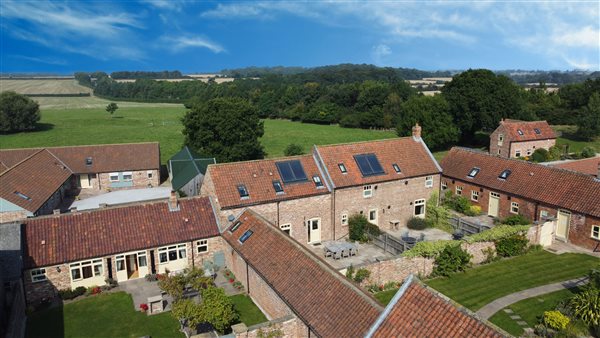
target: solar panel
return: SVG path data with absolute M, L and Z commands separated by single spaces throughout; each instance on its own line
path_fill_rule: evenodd
M 369 176 L 380 175 L 385 173 L 375 154 L 362 154 L 360 155 L 355 155 L 354 157 L 361 172 L 364 177 Z
M 277 168 L 284 183 L 290 183 L 302 181 L 306 181 L 307 177 L 305 172 L 300 161 L 298 160 L 291 160 L 293 161 L 288 161 L 276 163 Z

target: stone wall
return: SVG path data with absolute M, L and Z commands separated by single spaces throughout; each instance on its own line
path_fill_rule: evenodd
M 224 240 L 221 236 L 217 236 L 206 239 L 208 242 L 208 251 L 206 252 L 199 253 L 197 247 L 197 243 L 199 240 L 191 242 L 191 248 L 193 248 L 193 254 L 188 256 L 189 265 L 201 268 L 204 266 L 204 262 L 208 261 L 212 262 L 214 253 L 219 252 L 225 252 L 228 246 Z
M 472 255 L 471 263 L 475 265 L 483 263 L 487 259 L 487 255 L 483 252 L 491 248 L 495 252 L 495 242 L 486 242 L 468 243 L 464 242 L 461 246 L 467 252 Z
M 260 336 L 263 337 L 268 337 L 270 333 L 277 333 L 282 335 L 276 335 L 276 337 L 287 338 L 293 338 L 297 337 L 300 338 L 309 337 L 308 328 L 301 320 L 294 316 L 290 315 L 264 323 L 249 327 L 246 332 L 240 332 L 235 335 L 236 338 L 256 338 Z M 313 334 L 310 336 L 314 336 L 314 332 Z
M 24 219 L 30 214 L 28 211 L 24 210 L 19 210 L 21 211 L 12 211 L 0 212 L 0 223 L 7 223 L 16 221 Z
M 132 171 L 133 186 L 120 188 L 111 187 L 110 183 L 110 178 L 109 173 L 98 173 L 96 177 L 98 178 L 92 182 L 94 188 L 99 189 L 105 190 L 109 189 L 114 190 L 126 189 L 139 188 L 156 187 L 160 185 L 160 171 L 156 169 L 150 169 L 146 170 Z M 152 172 L 152 177 L 148 179 L 148 171 Z M 94 183 L 97 180 L 98 184 Z M 125 171 L 120 171 L 121 173 Z
M 510 149 L 510 157 L 512 158 L 519 157 L 516 152 L 520 152 L 520 157 L 524 157 L 531 156 L 536 149 L 542 148 L 547 150 L 556 144 L 556 139 L 547 139 L 545 140 L 536 140 L 521 142 L 512 142 Z M 527 154 L 529 150 L 529 155 Z
M 428 200 L 433 192 L 438 192 L 440 181 L 440 175 L 433 175 L 433 187 L 425 187 L 426 176 L 424 176 L 388 182 L 371 184 L 373 190 L 372 197 L 366 198 L 363 197 L 363 186 L 353 187 L 335 190 L 334 203 L 335 214 L 334 219 L 336 229 L 335 238 L 338 239 L 348 234 L 348 225 L 341 225 L 342 214 L 346 214 L 349 217 L 354 214 L 362 214 L 368 217 L 370 210 L 377 210 L 377 225 L 383 230 L 389 229 L 391 220 L 400 222 L 400 226 L 406 226 L 407 221 L 414 215 L 414 201 L 421 199 Z

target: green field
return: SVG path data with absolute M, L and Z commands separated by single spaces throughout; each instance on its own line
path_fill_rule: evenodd
M 558 255 L 543 251 L 525 254 L 514 258 L 507 259 L 470 269 L 463 273 L 457 273 L 448 278 L 440 278 L 429 280 L 427 284 L 471 310 L 475 311 L 494 300 L 512 293 L 538 286 L 557 282 L 579 277 L 586 275 L 590 269 L 597 267 L 600 262 L 598 258 L 583 254 L 577 254 L 569 253 Z
M 132 299 L 129 294 L 122 292 L 102 294 L 73 302 L 65 305 L 36 312 L 28 316 L 27 324 L 26 337 L 139 337 L 143 336 L 160 337 L 185 337 L 179 330 L 179 322 L 169 313 L 165 313 L 149 316 L 139 311 L 134 310 Z
M 577 126 L 570 126 L 558 125 L 556 126 L 552 126 L 555 131 L 560 135 L 557 139 L 557 145 L 569 145 L 568 152 L 580 152 L 585 147 L 590 146 L 594 148 L 596 152 L 600 152 L 600 137 L 599 137 L 592 141 L 587 142 L 583 141 L 577 139 Z
M 539 319 L 543 316 L 544 311 L 550 311 L 555 309 L 559 302 L 572 297 L 578 289 L 566 289 L 562 290 L 536 297 L 526 299 L 510 305 L 508 308 L 521 317 L 532 328 L 539 323 Z M 511 319 L 509 315 L 502 310 L 494 314 L 490 319 L 490 321 L 514 336 L 521 336 L 523 333 L 523 328 L 517 324 L 515 320 Z
M 77 145 L 159 141 L 161 146 L 161 159 L 163 163 L 181 148 L 183 143 L 182 126 L 180 120 L 186 110 L 182 105 L 165 107 L 123 107 L 118 110 L 113 119 L 103 108 L 92 109 L 42 110 L 41 130 L 32 132 L 0 135 L 0 148 L 12 148 Z M 283 156 L 284 148 L 291 143 L 299 143 L 307 153 L 314 144 L 327 144 L 378 139 L 395 137 L 394 132 L 388 132 L 343 128 L 336 126 L 306 124 L 284 120 L 265 120 L 265 134 L 261 141 L 269 157 Z

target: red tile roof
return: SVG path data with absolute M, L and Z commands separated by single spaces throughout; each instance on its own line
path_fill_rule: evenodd
M 445 297 L 423 285 L 410 276 L 406 283 L 392 300 L 367 337 L 379 337 L 383 338 L 394 337 L 500 337 L 506 336 L 476 318 L 464 308 L 458 307 Z
M 212 179 L 220 207 L 225 209 L 291 199 L 312 196 L 329 193 L 324 180 L 312 156 L 308 155 L 289 157 L 278 159 L 261 160 L 208 165 L 207 175 Z M 307 177 L 306 181 L 287 184 L 283 182 L 275 163 L 298 159 L 303 167 Z M 248 198 L 242 199 L 238 191 L 238 185 L 244 185 L 250 194 Z M 284 194 L 276 194 L 272 182 L 276 180 L 282 183 Z M 317 188 L 311 177 L 317 175 L 323 183 L 323 188 Z
M 410 137 L 392 139 L 323 146 L 317 146 L 316 150 L 325 167 L 334 184 L 335 188 L 339 188 L 402 179 L 409 177 L 413 177 L 436 174 L 441 172 L 435 160 L 422 140 Z M 362 154 L 375 154 L 379 161 L 385 173 L 381 175 L 363 177 L 353 156 Z M 338 166 L 339 163 L 343 163 L 347 170 L 346 174 L 342 173 Z M 396 173 L 392 166 L 395 162 L 400 168 L 401 174 Z
M 143 143 L 115 144 L 60 147 L 47 147 L 45 148 L 65 163 L 75 174 L 84 173 L 99 173 L 112 172 L 116 171 L 158 169 L 160 168 L 160 151 L 158 142 Z M 4 163 L 7 167 L 11 167 L 42 148 L 31 148 L 27 149 L 14 149 L 0 150 L 0 162 Z M 86 163 L 86 157 L 92 157 L 92 165 L 87 167 Z
M 505 130 L 510 141 L 517 142 L 534 140 L 553 139 L 557 137 L 554 131 L 546 121 L 525 121 L 505 119 L 505 120 L 501 122 L 501 126 L 504 126 Z M 535 133 L 535 129 L 540 129 L 540 134 Z M 520 129 L 522 131 L 523 135 L 518 134 Z
M 63 184 L 73 174 L 64 164 L 47 150 L 38 150 L 34 154 L 0 174 L 0 197 L 20 207 L 33 213 L 37 211 Z
M 363 337 L 382 310 L 376 301 L 320 259 L 275 227 L 250 210 L 246 210 L 238 219 L 242 221 L 240 227 L 232 233 L 228 230 L 224 231 L 222 236 L 254 270 L 266 280 L 283 301 L 287 303 L 294 313 L 320 337 Z M 254 233 L 242 244 L 238 239 L 249 229 Z
M 219 232 L 209 197 L 196 197 L 179 200 L 179 211 L 170 211 L 167 202 L 159 202 L 103 209 L 87 212 L 81 212 L 29 219 L 25 223 L 25 240 L 24 259 L 26 268 L 40 267 L 144 249 L 177 243 L 193 241 L 197 239 L 218 236 Z
M 573 161 L 551 164 L 551 166 L 568 170 L 580 172 L 585 174 L 594 176 L 598 175 L 599 171 L 598 169 L 600 165 L 600 157 L 591 158 Z
M 575 172 L 514 159 L 507 159 L 468 149 L 455 147 L 451 149 L 441 162 L 444 176 L 457 179 L 477 185 L 544 203 L 553 206 L 563 208 L 591 216 L 600 217 L 600 182 L 591 176 Z M 480 167 L 480 172 L 473 178 L 466 177 L 473 167 Z M 499 174 L 507 169 L 512 171 L 506 180 L 498 179 Z

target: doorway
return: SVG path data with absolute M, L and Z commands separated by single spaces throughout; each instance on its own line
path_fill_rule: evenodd
M 315 219 L 311 219 L 307 221 L 308 229 L 308 243 L 320 243 L 321 239 L 320 219 L 316 218 Z
M 500 197 L 500 193 L 490 192 L 488 210 L 488 215 L 494 217 L 498 217 L 499 213 Z
M 569 211 L 564 210 L 558 210 L 558 215 L 556 233 L 556 238 L 560 240 L 565 241 L 567 240 L 569 224 L 570 224 L 571 214 Z
M 126 261 L 127 275 L 128 279 L 138 278 L 139 276 L 138 266 L 137 259 L 137 255 L 135 254 L 128 254 L 130 255 L 126 255 Z

